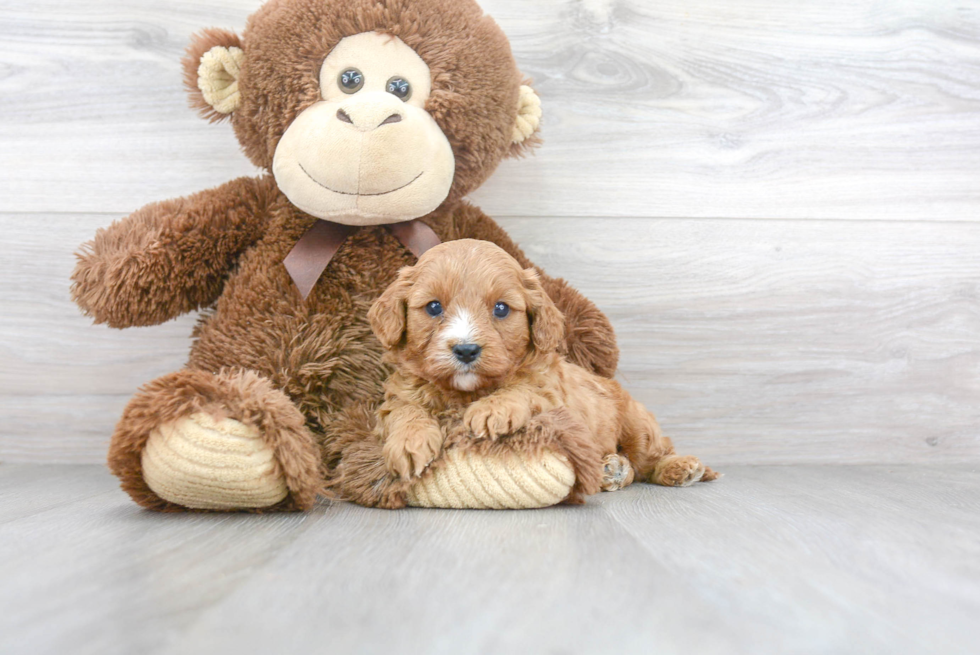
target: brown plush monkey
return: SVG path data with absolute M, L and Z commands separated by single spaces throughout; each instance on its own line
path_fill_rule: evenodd
M 136 502 L 155 510 L 303 510 L 329 487 L 337 496 L 367 505 L 402 506 L 411 490 L 388 477 L 369 425 L 388 372 L 366 318 L 368 307 L 403 267 L 436 242 L 470 237 L 495 242 L 526 266 L 531 264 L 497 224 L 462 198 L 484 182 L 503 157 L 517 155 L 535 143 L 541 105 L 518 71 L 503 32 L 472 0 L 270 0 L 250 18 L 242 38 L 224 30 L 206 30 L 196 37 L 183 64 L 193 104 L 212 120 L 229 118 L 247 157 L 268 173 L 260 178 L 241 178 L 188 197 L 150 205 L 98 232 L 81 250 L 71 289 L 75 302 L 97 322 L 119 328 L 160 323 L 186 312 L 204 308 L 186 368 L 146 384 L 129 403 L 112 437 L 108 464 Z M 492 449 L 472 449 L 464 459 L 452 448 L 431 468 L 451 477 L 453 467 L 516 462 L 527 470 L 564 464 L 578 481 L 573 496 L 595 490 L 601 463 L 562 446 L 567 417 L 543 415 Z M 565 351 L 572 360 L 607 377 L 614 373 L 618 353 L 610 323 L 592 304 L 562 280 L 541 276 L 546 289 L 567 318 Z

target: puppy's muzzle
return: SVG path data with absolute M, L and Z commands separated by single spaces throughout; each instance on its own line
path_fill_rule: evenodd
M 465 364 L 471 363 L 478 358 L 482 350 L 480 345 L 469 343 L 456 344 L 452 349 L 453 354 L 455 355 L 456 359 Z

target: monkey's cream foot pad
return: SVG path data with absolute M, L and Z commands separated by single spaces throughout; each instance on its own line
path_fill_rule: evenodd
M 526 460 L 510 452 L 496 455 L 479 454 L 471 451 L 449 450 L 440 466 L 428 469 L 407 492 L 408 505 L 419 507 L 467 509 L 527 509 L 551 506 L 559 503 L 569 495 L 575 482 L 575 473 L 569 460 L 562 454 L 549 450 L 543 451 L 538 459 Z
M 142 455 L 143 477 L 152 491 L 165 500 L 193 509 L 227 510 L 271 507 L 287 496 L 288 492 L 284 476 L 271 448 L 262 438 L 257 429 L 228 418 L 217 420 L 205 413 L 196 413 L 158 428 L 151 433 Z

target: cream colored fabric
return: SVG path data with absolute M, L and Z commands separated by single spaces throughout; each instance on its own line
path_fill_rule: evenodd
M 321 96 L 325 101 L 332 102 L 353 97 L 363 91 L 385 91 L 388 81 L 394 77 L 401 77 L 410 83 L 413 92 L 405 103 L 423 110 L 431 92 L 431 75 L 429 67 L 414 50 L 399 38 L 375 32 L 365 32 L 344 38 L 332 49 L 322 64 L 319 76 Z M 356 94 L 345 94 L 337 84 L 340 73 L 354 67 L 364 76 L 363 87 Z
M 528 461 L 513 455 L 494 457 L 475 454 L 469 451 L 449 450 L 442 466 L 427 471 L 407 492 L 408 505 L 419 507 L 470 509 L 527 509 L 556 505 L 568 496 L 575 482 L 574 470 L 565 456 L 546 450 L 538 460 Z
M 243 51 L 236 47 L 227 48 L 217 45 L 202 56 L 198 70 L 198 86 L 205 100 L 218 112 L 224 114 L 230 114 L 239 106 L 240 98 L 237 81 L 240 73 L 240 67 L 244 57 Z
M 513 130 L 512 143 L 520 143 L 529 137 L 538 129 L 542 115 L 542 109 L 540 99 L 532 88 L 523 84 L 520 89 L 517 120 Z
M 272 171 L 278 185 L 293 205 L 316 217 L 350 225 L 367 225 L 402 222 L 423 216 L 437 208 L 449 194 L 456 169 L 451 145 L 434 119 L 424 108 L 430 92 L 431 76 L 429 68 L 413 49 L 396 37 L 370 32 L 343 38 L 324 60 L 320 73 L 321 101 L 304 110 L 289 126 L 276 147 Z M 363 75 L 363 86 L 354 93 L 345 93 L 338 85 L 338 75 L 353 67 Z M 397 77 L 408 81 L 413 91 L 406 102 L 385 91 L 389 80 Z
M 142 455 L 143 476 L 149 487 L 161 498 L 190 508 L 224 510 L 268 507 L 282 500 L 288 493 L 284 477 L 274 457 L 273 451 L 261 437 L 257 429 L 231 419 L 216 420 L 207 414 L 198 413 L 160 427 L 151 433 Z

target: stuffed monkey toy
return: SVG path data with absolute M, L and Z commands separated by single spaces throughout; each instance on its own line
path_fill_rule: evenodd
M 266 174 L 238 179 L 187 197 L 151 204 L 97 232 L 79 251 L 71 295 L 85 314 L 113 328 L 159 324 L 186 312 L 201 310 L 186 367 L 145 384 L 128 404 L 112 436 L 107 462 L 136 503 L 153 510 L 306 511 L 320 493 L 370 506 L 537 507 L 575 499 L 597 490 L 602 466 L 597 454 L 567 447 L 568 417 L 559 412 L 538 416 L 522 430 L 490 445 L 465 440 L 447 451 L 415 482 L 395 479 L 385 469 L 371 422 L 389 372 L 367 320 L 368 308 L 402 268 L 436 243 L 463 238 L 488 239 L 528 266 L 532 265 L 502 229 L 463 198 L 485 181 L 504 157 L 519 156 L 536 143 L 541 103 L 516 67 L 506 36 L 473 0 L 270 0 L 249 18 L 243 35 L 212 28 L 197 34 L 183 62 L 192 104 L 211 122 L 229 119 L 245 155 Z M 562 352 L 571 360 L 608 378 L 615 372 L 618 353 L 610 323 L 596 307 L 566 283 L 541 273 L 542 284 L 567 319 Z M 418 483 L 438 492 L 417 493 Z

